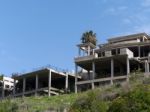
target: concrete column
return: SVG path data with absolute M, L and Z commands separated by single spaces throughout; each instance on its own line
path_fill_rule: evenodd
M 92 52 L 93 56 L 95 54 L 95 50 L 93 48 Z
M 90 71 L 88 69 L 87 73 L 88 72 L 87 76 L 88 75 L 87 77 L 89 81 L 91 78 Z
M 66 75 L 65 79 L 66 77 L 65 82 L 65 89 L 68 90 L 68 74 L 66 74 Z
M 149 64 L 147 60 L 145 62 L 145 73 L 148 73 L 149 71 Z
M 126 60 L 127 68 L 127 81 L 129 81 L 130 68 L 130 64 L 128 56 Z
M 95 88 L 93 80 L 95 77 L 95 62 L 93 60 L 92 65 L 92 72 L 93 70 L 92 79 L 92 89 L 94 89 Z
M 116 55 L 118 55 L 118 49 L 114 49 L 116 50 Z
M 113 85 L 113 81 L 114 73 L 114 59 L 112 57 L 111 62 L 111 85 Z
M 79 46 L 78 56 L 81 56 L 81 50 Z
M 147 73 L 147 62 L 146 59 L 144 65 L 145 63 L 145 73 Z
M 88 46 L 88 57 L 90 54 L 90 46 Z
M 143 43 L 145 39 L 144 38 L 143 36 Z
M 26 89 L 26 78 L 23 78 L 23 96 L 24 96 Z
M 138 46 L 138 57 L 141 57 L 141 48 L 142 47 Z
M 51 74 L 51 70 L 49 71 L 48 80 L 48 96 L 52 96 L 51 95 L 50 91 L 51 93 L 51 81 L 52 77 Z
M 38 74 L 36 74 L 36 75 L 35 79 L 36 77 L 35 86 L 35 95 L 37 95 L 38 87 Z
M 13 95 L 15 98 L 16 90 L 16 80 L 14 78 L 14 84 L 13 91 Z
M 149 63 L 147 61 L 147 72 L 149 72 Z
M 76 63 L 75 65 L 75 93 L 77 93 L 78 92 L 77 87 L 78 77 L 77 79 L 78 75 L 78 67 Z

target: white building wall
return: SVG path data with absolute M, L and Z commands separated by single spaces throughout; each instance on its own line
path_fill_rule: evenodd
M 109 57 L 113 55 L 112 54 L 111 51 L 105 51 L 105 57 Z
M 129 58 L 133 58 L 133 54 L 134 55 L 132 51 L 127 48 L 122 48 L 124 49 L 120 49 L 120 54 L 127 54 Z
M 4 87 L 4 89 L 12 89 L 14 86 L 14 79 L 7 77 L 3 77 Z

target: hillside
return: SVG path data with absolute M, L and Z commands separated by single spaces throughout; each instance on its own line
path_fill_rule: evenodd
M 112 86 L 105 86 L 98 88 L 94 90 L 89 90 L 89 91 L 77 94 L 73 94 L 65 95 L 50 97 L 42 96 L 44 97 L 28 97 L 22 98 L 10 99 L 4 100 L 0 102 L 0 112 L 68 112 L 66 111 L 73 112 L 150 112 L 150 78 L 148 77 L 149 78 L 144 77 L 143 73 L 137 72 L 133 73 L 131 77 L 130 76 L 130 81 L 129 83 L 115 84 Z

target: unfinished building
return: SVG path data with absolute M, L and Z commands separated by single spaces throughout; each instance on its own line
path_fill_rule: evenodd
M 17 97 L 22 96 L 43 95 L 47 95 L 49 96 L 54 95 L 58 95 L 66 93 L 74 92 L 75 80 L 75 79 L 74 75 L 64 72 L 60 72 L 55 70 L 51 68 L 49 68 L 45 67 L 47 68 L 42 68 L 38 70 L 31 72 L 19 75 L 20 76 L 14 77 L 14 83 L 13 96 Z
M 11 94 L 12 96 L 14 84 L 14 79 L 13 79 L 9 77 L 1 76 L 0 79 L 0 99 L 6 97 L 10 96 Z
M 79 81 L 76 77 L 75 82 L 75 92 L 81 91 L 89 89 L 94 89 L 94 88 L 102 85 L 109 84 L 117 83 L 121 81 L 128 81 L 131 72 L 138 70 L 145 72 L 145 74 L 148 74 L 150 70 L 150 65 L 149 67 L 150 59 L 150 36 L 145 33 L 138 33 L 140 34 L 135 34 L 108 39 L 108 42 L 105 44 L 101 44 L 97 46 L 96 46 L 91 43 L 84 43 L 77 45 L 78 49 L 79 49 L 79 53 L 77 57 L 75 57 L 75 68 L 76 76 L 81 76 L 82 78 L 83 79 Z
M 70 73 L 54 69 L 55 68 L 47 67 L 43 67 L 38 69 L 27 73 L 19 74 L 14 75 L 13 78 L 3 77 L 3 78 L 0 82 L 0 99 L 11 97 L 15 97 L 30 96 L 34 96 L 32 95 L 38 96 L 42 95 L 46 96 L 59 95 L 61 94 L 74 92 L 75 82 L 75 75 Z

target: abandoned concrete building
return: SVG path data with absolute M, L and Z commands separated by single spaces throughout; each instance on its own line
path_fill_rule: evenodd
M 75 76 L 70 73 L 64 72 L 50 68 L 51 67 L 42 67 L 41 69 L 35 70 L 31 72 L 18 75 L 14 76 L 12 80 L 13 80 L 12 85 L 13 83 L 13 87 L 11 88 L 11 92 L 8 94 L 4 93 L 5 90 L 2 87 L 3 95 L 0 96 L 2 98 L 13 97 L 30 96 L 37 95 L 35 96 L 45 95 L 49 96 L 54 95 L 59 95 L 61 94 L 74 92 L 75 82 Z
M 39 70 L 24 74 L 21 75 L 14 78 L 15 82 L 14 86 L 13 93 L 15 97 L 22 96 L 40 95 L 49 95 L 47 96 L 63 94 L 67 92 L 74 92 L 74 89 L 75 79 L 74 75 L 68 73 L 56 71 L 56 70 L 49 68 L 41 68 L 43 69 L 39 69 Z M 17 80 L 17 84 L 16 82 Z
M 145 33 L 138 33 L 140 34 L 135 34 L 124 36 L 112 38 L 108 39 L 107 43 L 96 46 L 91 43 L 82 43 L 78 45 L 77 46 L 79 50 L 79 53 L 77 57 L 75 57 L 75 72 L 76 76 L 81 76 L 82 78 L 83 79 L 79 81 L 76 77 L 75 82 L 75 92 L 83 91 L 89 89 L 94 89 L 94 88 L 102 85 L 109 84 L 117 83 L 121 81 L 128 81 L 129 79 L 130 73 L 137 70 L 140 70 L 146 74 L 148 74 L 150 70 L 150 65 L 149 67 L 150 59 L 150 36 Z
M 12 78 L 7 78 L 3 77 L 0 81 L 0 98 L 12 97 L 29 96 L 33 95 L 37 96 L 42 95 L 48 95 L 46 96 L 56 95 L 73 92 L 78 92 L 83 91 L 89 89 L 93 89 L 102 85 L 112 84 L 124 81 L 129 81 L 129 77 L 132 72 L 139 70 L 146 74 L 150 74 L 150 40 L 150 36 L 145 33 L 138 33 L 140 34 L 135 34 L 108 39 L 108 42 L 104 44 L 101 44 L 97 46 L 91 43 L 82 43 L 77 45 L 79 52 L 78 56 L 74 58 L 75 64 L 75 73 L 73 74 L 66 72 L 57 70 L 50 67 L 44 67 L 27 73 L 23 73 L 16 76 Z
M 1 76 L 0 81 L 0 98 L 4 98 L 2 97 L 7 96 L 13 93 L 14 81 L 15 80 L 9 77 Z

